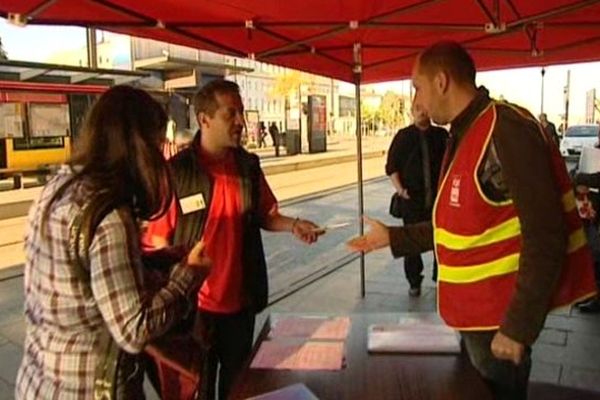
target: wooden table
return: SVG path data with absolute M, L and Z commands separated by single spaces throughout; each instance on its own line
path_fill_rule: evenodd
M 369 354 L 367 350 L 367 335 L 369 325 L 379 323 L 393 323 L 404 317 L 415 314 L 351 314 L 351 328 L 346 343 L 346 367 L 338 371 L 308 371 L 251 369 L 246 367 L 232 391 L 231 399 L 242 399 L 278 389 L 294 383 L 303 383 L 321 400 L 404 400 L 486 400 L 493 399 L 486 386 L 468 360 L 466 354 L 450 355 Z M 258 338 L 253 351 L 253 356 L 269 331 L 270 324 L 268 319 Z M 270 318 L 276 318 L 292 314 L 277 314 Z M 299 317 L 303 314 L 293 314 Z

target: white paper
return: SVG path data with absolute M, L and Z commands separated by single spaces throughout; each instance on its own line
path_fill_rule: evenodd
M 397 324 L 377 324 L 369 326 L 368 339 L 368 352 L 430 353 L 459 353 L 461 352 L 459 335 L 452 329 L 440 323 L 432 321 L 409 320 L 405 322 L 402 321 Z
M 327 232 L 325 231 L 340 229 L 345 228 L 351 225 L 351 223 L 349 222 L 343 222 L 345 223 L 340 223 L 327 225 L 322 227 L 318 227 L 313 229 L 314 232 Z

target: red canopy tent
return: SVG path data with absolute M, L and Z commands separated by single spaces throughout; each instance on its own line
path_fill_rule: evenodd
M 600 0 L 393 0 L 345 1 L 321 0 L 287 1 L 273 0 L 145 0 L 0 0 L 0 15 L 17 23 L 93 26 L 102 29 L 210 50 L 286 66 L 351 82 L 356 81 L 352 70 L 360 63 L 362 83 L 380 82 L 409 76 L 414 55 L 424 47 L 439 39 L 452 39 L 464 43 L 473 55 L 480 70 L 598 60 L 600 56 Z
M 479 70 L 484 70 L 600 60 L 600 0 L 305 0 L 301 1 L 257 0 L 0 0 L 0 15 L 18 24 L 80 25 L 154 39 L 264 61 L 356 83 L 358 100 L 360 95 L 359 85 L 409 77 L 414 57 L 421 49 L 440 39 L 451 39 L 463 43 L 474 57 Z M 361 149 L 360 134 L 357 134 L 359 197 L 359 217 L 363 215 Z M 361 271 L 364 275 L 364 260 L 361 256 Z

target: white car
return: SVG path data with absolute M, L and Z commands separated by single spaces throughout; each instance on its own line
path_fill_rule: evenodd
M 567 157 L 565 156 L 580 155 L 583 147 L 593 147 L 598 144 L 599 126 L 597 125 L 574 125 L 569 127 L 568 127 L 560 143 L 560 149 L 562 156 Z

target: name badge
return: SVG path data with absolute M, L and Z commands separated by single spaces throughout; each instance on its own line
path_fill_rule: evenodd
M 205 209 L 206 207 L 205 201 L 202 193 L 198 193 L 181 199 L 179 201 L 183 214 L 188 214 L 196 211 Z

